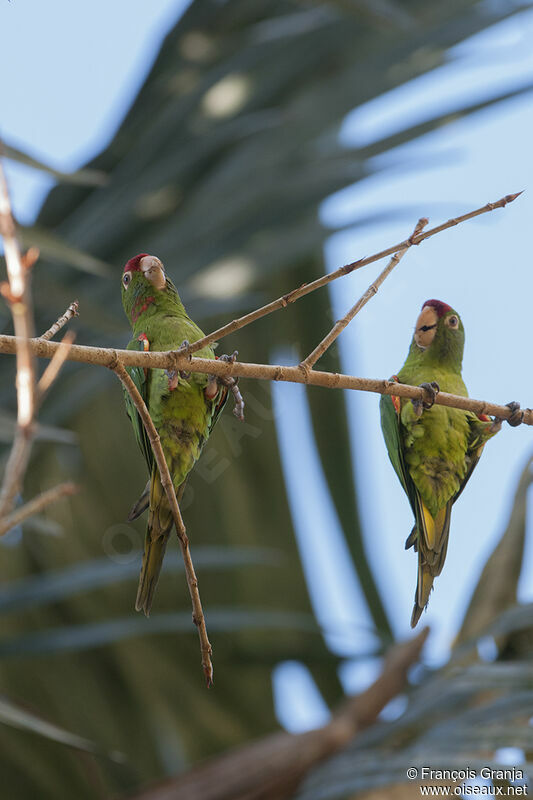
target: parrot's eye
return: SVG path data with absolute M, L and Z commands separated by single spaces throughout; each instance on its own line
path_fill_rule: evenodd
M 453 315 L 449 317 L 447 321 L 450 328 L 455 329 L 457 329 L 459 324 L 459 320 L 458 320 L 457 316 Z
M 129 272 L 125 272 L 123 276 L 122 282 L 124 287 L 127 288 L 131 280 L 131 273 Z

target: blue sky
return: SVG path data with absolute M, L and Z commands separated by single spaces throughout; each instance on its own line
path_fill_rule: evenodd
M 504 403 L 512 399 L 531 404 L 532 382 L 527 346 L 530 339 L 531 281 L 529 227 L 533 214 L 530 192 L 533 102 L 529 94 L 452 124 L 382 157 L 383 172 L 339 193 L 324 203 L 320 215 L 327 224 L 346 228 L 332 235 L 326 246 L 327 268 L 331 269 L 407 237 L 419 216 L 429 216 L 431 225 L 523 188 L 527 192 L 511 206 L 444 233 L 409 252 L 379 292 L 340 339 L 344 371 L 374 377 L 390 376 L 403 364 L 419 307 L 430 296 L 447 301 L 460 312 L 466 329 L 464 377 L 472 396 Z M 168 0 L 71 3 L 64 0 L 13 0 L 0 6 L 0 25 L 4 31 L 0 70 L 11 78 L 2 87 L 2 136 L 61 169 L 74 169 L 107 145 L 152 63 L 161 40 L 187 3 Z M 447 65 L 351 113 L 342 129 L 343 142 L 364 144 L 427 118 L 434 112 L 533 81 L 533 13 L 525 12 L 455 47 Z M 461 619 L 466 602 L 486 558 L 505 523 L 517 477 L 533 446 L 529 428 L 505 428 L 487 447 L 476 473 L 453 513 L 450 546 L 446 564 L 423 620 L 433 627 L 429 656 L 434 661 L 443 658 Z M 402 548 L 412 525 L 410 509 L 387 458 L 379 428 L 378 397 L 354 392 L 348 394 L 352 439 L 368 552 L 397 633 L 407 636 L 416 574 L 416 558 Z M 302 496 L 318 498 L 312 511 L 318 534 L 310 539 L 297 531 L 316 609 L 352 635 L 351 618 L 362 626 L 356 643 L 364 647 L 369 619 L 355 578 L 343 557 L 343 544 L 318 464 L 302 480 L 290 458 L 291 436 L 306 444 L 310 465 L 315 458 L 308 432 L 305 392 L 301 387 L 275 385 L 275 402 L 294 410 L 280 438 L 296 528 L 302 518 Z M 290 665 L 276 672 L 274 681 L 287 724 L 297 730 L 323 718 L 324 707 L 314 701 L 300 667 Z M 16 213 L 22 222 L 31 222 L 51 181 L 32 170 L 11 166 L 9 172 Z M 336 318 L 343 314 L 384 266 L 377 263 L 332 285 L 331 296 Z M 349 229 L 359 216 L 384 207 L 393 209 L 412 208 L 412 219 L 390 217 L 388 224 L 362 229 Z M 346 687 L 359 688 L 376 666 L 347 665 L 342 674 Z M 533 553 L 530 541 L 519 593 L 522 600 L 533 600 Z M 326 529 L 331 546 L 321 553 L 319 539 Z M 350 613 L 338 618 L 347 598 Z M 292 708 L 286 688 L 290 685 L 295 704 Z M 344 579 L 335 584 L 340 569 Z
M 73 3 L 66 0 L 12 0 L 0 3 L 0 28 L 3 32 L 0 62 L 3 76 L 10 76 L 2 85 L 2 112 L 0 129 L 4 138 L 60 169 L 73 170 L 97 154 L 110 140 L 135 97 L 157 54 L 162 39 L 188 4 L 188 0 L 93 0 L 89 3 Z M 51 182 L 31 169 L 11 168 L 14 209 L 23 223 L 31 220 Z

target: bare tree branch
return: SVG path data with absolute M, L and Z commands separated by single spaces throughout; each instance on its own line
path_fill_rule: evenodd
M 38 513 L 51 504 L 63 496 L 75 494 L 78 490 L 77 486 L 70 482 L 66 482 L 42 493 L 7 516 L 0 521 L 0 536 L 2 536 L 14 527 L 20 524 L 30 517 Z
M 59 346 L 40 379 L 37 386 L 38 398 L 38 402 L 41 403 L 45 395 L 57 377 L 64 363 L 67 359 L 70 348 L 75 338 L 75 333 L 69 330 L 59 344 Z
M 7 461 L 3 482 L 0 492 L 0 536 L 31 515 L 36 513 L 64 494 L 72 494 L 76 489 L 72 483 L 62 484 L 38 496 L 12 513 L 15 497 L 19 493 L 29 459 L 34 435 L 34 418 L 39 401 L 55 380 L 66 357 L 73 338 L 70 334 L 62 342 L 43 375 L 37 388 L 34 361 L 35 357 L 30 342 L 34 334 L 34 326 L 29 277 L 33 266 L 39 257 L 39 251 L 32 247 L 22 256 L 16 237 L 16 227 L 12 212 L 8 188 L 3 166 L 0 161 L 0 234 L 3 240 L 8 282 L 0 285 L 0 292 L 8 303 L 12 314 L 16 341 L 17 373 L 16 378 L 17 400 L 17 427 L 11 451 Z M 70 317 L 77 313 L 77 303 L 73 303 L 66 312 L 45 335 L 49 338 L 62 327 Z
M 173 484 L 160 441 L 160 438 L 143 399 L 117 355 L 107 366 L 116 373 L 131 397 L 138 411 L 150 441 L 155 460 L 158 468 L 161 481 L 170 505 L 183 558 L 188 586 L 193 608 L 193 621 L 198 630 L 202 657 L 202 665 L 208 688 L 213 682 L 213 669 L 211 659 L 212 649 L 208 636 L 198 586 L 198 582 L 195 572 L 190 552 L 188 539 Z
M 176 369 L 220 376 L 291 382 L 324 387 L 349 389 L 403 397 L 416 400 L 428 400 L 425 390 L 421 387 L 402 384 L 389 380 L 365 378 L 323 371 L 307 370 L 300 365 L 288 366 L 235 362 L 229 363 L 222 360 L 188 357 L 179 351 L 149 352 L 123 350 L 75 345 L 71 345 L 67 360 L 113 368 L 117 358 L 125 366 L 139 366 L 145 368 Z M 497 417 L 503 420 L 509 419 L 512 413 L 507 406 L 481 400 L 439 392 L 435 401 L 437 404 Z M 28 344 L 36 357 L 52 358 L 60 343 L 33 339 Z M 0 353 L 12 354 L 16 352 L 16 338 L 0 334 Z M 533 410 L 527 407 L 523 412 L 523 424 L 533 425 Z
M 66 324 L 72 318 L 79 315 L 79 302 L 75 299 L 66 310 L 64 314 L 60 316 L 57 320 L 46 332 L 42 334 L 40 338 L 47 340 L 52 339 Z
M 32 426 L 35 410 L 35 376 L 34 357 L 28 342 L 34 334 L 33 318 L 28 277 L 30 269 L 35 259 L 33 252 L 25 261 L 21 258 L 5 175 L 2 164 L 0 162 L 0 234 L 3 239 L 8 279 L 9 283 L 2 285 L 1 290 L 10 307 L 13 317 L 14 331 L 17 338 L 17 375 L 16 379 L 17 399 L 17 429 L 11 452 L 7 462 L 3 483 L 0 492 L 0 519 L 12 510 L 15 497 L 18 493 L 29 458 L 32 441 Z
M 341 320 L 337 321 L 331 330 L 309 355 L 301 362 L 301 367 L 312 369 L 314 365 L 318 360 L 326 351 L 369 300 L 377 293 L 380 286 L 396 266 L 407 251 L 415 243 L 415 239 L 428 223 L 428 218 L 420 218 L 411 236 L 408 240 L 409 244 L 404 248 L 394 254 L 385 268 L 352 308 L 347 313 Z
M 346 265 L 310 283 L 305 284 L 272 302 L 223 326 L 184 348 L 183 352 L 189 354 L 196 352 L 209 344 L 219 340 L 251 323 L 296 301 L 302 297 L 342 276 L 350 273 L 355 270 L 405 249 L 414 244 L 418 245 L 423 241 L 447 229 L 485 213 L 504 207 L 515 200 L 522 192 L 510 194 L 493 203 L 488 203 L 484 206 L 461 216 L 449 220 L 441 225 L 414 236 L 377 253 Z

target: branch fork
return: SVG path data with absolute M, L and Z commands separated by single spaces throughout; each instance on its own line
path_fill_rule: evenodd
M 415 239 L 420 236 L 422 230 L 428 223 L 428 218 L 420 218 L 417 223 L 413 232 L 404 247 L 394 254 L 385 268 L 356 303 L 341 320 L 337 321 L 331 330 L 309 355 L 299 365 L 305 369 L 312 369 L 315 364 L 336 340 L 340 334 L 373 296 L 377 293 L 380 286 L 400 261 L 410 246 L 421 243 Z
M 72 335 L 67 335 L 61 343 L 49 341 L 78 311 L 77 301 L 73 302 L 62 316 L 39 339 L 33 339 L 33 323 L 27 275 L 37 256 L 29 251 L 24 260 L 19 253 L 4 174 L 0 165 L 0 233 L 3 237 L 10 289 L 0 289 L 11 301 L 16 336 L 0 336 L 0 352 L 17 354 L 18 427 L 0 495 L 0 532 L 3 518 L 8 515 L 26 467 L 32 438 L 32 423 L 37 403 L 55 379 L 63 362 L 69 360 L 105 366 L 115 372 L 132 398 L 147 432 L 165 491 L 170 504 L 183 557 L 193 609 L 193 620 L 198 629 L 204 674 L 208 685 L 213 682 L 212 650 L 208 637 L 187 535 L 159 436 L 142 398 L 125 368 L 131 366 L 204 373 L 229 382 L 238 377 L 291 382 L 335 388 L 343 388 L 405 397 L 423 403 L 427 398 L 425 389 L 384 380 L 377 380 L 314 370 L 314 365 L 366 303 L 370 300 L 410 247 L 453 226 L 513 202 L 522 192 L 509 195 L 424 232 L 429 220 L 421 218 L 410 236 L 400 243 L 341 267 L 335 271 L 303 285 L 262 307 L 228 323 L 191 344 L 185 343 L 177 350 L 162 353 L 120 350 L 74 345 Z M 257 320 L 292 303 L 338 278 L 390 255 L 389 263 L 358 301 L 299 365 L 290 367 L 193 357 L 194 353 Z M 435 399 L 435 403 L 533 425 L 533 411 L 525 408 L 519 416 L 509 407 L 440 392 Z M 50 358 L 51 362 L 36 387 L 33 361 L 35 357 Z M 49 492 L 46 502 L 50 502 L 62 493 L 72 493 L 63 485 Z M 42 496 L 31 503 L 45 503 Z

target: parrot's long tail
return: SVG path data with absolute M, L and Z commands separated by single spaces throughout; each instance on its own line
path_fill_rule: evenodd
M 143 611 L 145 615 L 149 616 L 152 604 L 153 597 L 158 580 L 169 536 L 173 526 L 173 516 L 164 491 L 160 481 L 158 472 L 154 469 L 150 485 L 150 509 L 140 576 L 135 606 L 137 611 Z M 184 483 L 179 488 L 177 496 L 179 502 L 183 493 Z
M 411 622 L 412 629 L 416 626 L 424 609 L 427 605 L 435 577 L 441 573 L 446 557 L 449 535 L 451 511 L 453 499 L 433 517 L 420 498 L 416 526 L 418 534 L 414 542 L 413 531 L 405 544 L 411 543 L 418 552 L 418 576 Z

